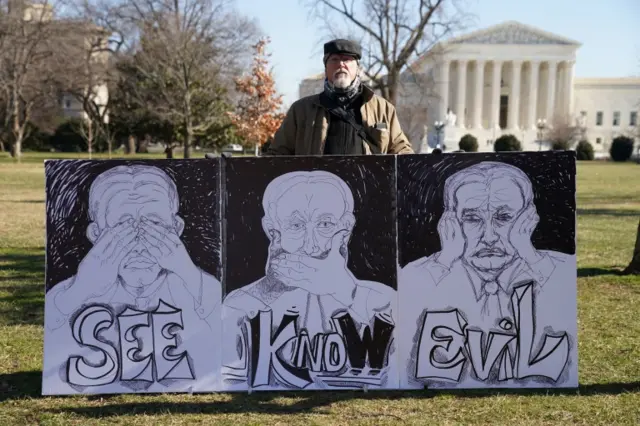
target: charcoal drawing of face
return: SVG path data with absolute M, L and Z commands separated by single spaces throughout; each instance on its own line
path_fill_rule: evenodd
M 96 178 L 90 189 L 89 201 L 91 222 L 87 230 L 87 236 L 94 245 L 105 231 L 126 222 L 138 232 L 142 231 L 141 224 L 144 219 L 179 237 L 184 229 L 184 222 L 177 214 L 179 202 L 175 183 L 160 169 L 150 166 L 119 166 L 105 172 Z M 149 252 L 143 238 L 136 238 L 137 242 L 119 265 L 118 274 L 126 285 L 135 288 L 145 287 L 155 282 L 163 271 L 154 257 Z
M 322 171 L 294 172 L 283 175 L 273 180 L 266 189 L 263 200 L 265 215 L 262 222 L 264 230 L 270 241 L 268 266 L 270 260 L 282 253 L 300 254 L 320 259 L 325 259 L 331 249 L 332 236 L 342 230 L 352 231 L 355 221 L 353 210 L 353 197 L 349 188 L 344 181 L 330 173 Z M 346 244 L 340 248 L 343 257 L 347 257 Z M 271 273 L 267 265 L 267 274 Z
M 485 162 L 460 171 L 450 177 L 445 186 L 445 201 L 448 210 L 453 210 L 462 230 L 465 240 L 463 259 L 481 273 L 492 275 L 501 271 L 515 260 L 517 253 L 513 244 L 511 230 L 518 217 L 532 203 L 533 195 L 530 181 L 524 173 L 515 167 L 500 163 Z

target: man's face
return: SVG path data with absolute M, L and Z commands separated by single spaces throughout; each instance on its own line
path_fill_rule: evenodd
M 280 242 L 272 247 L 272 255 L 276 255 L 284 251 L 292 254 L 300 254 L 323 259 L 331 249 L 331 238 L 339 231 L 345 229 L 343 218 L 346 206 L 340 193 L 335 186 L 325 183 L 307 183 L 294 186 L 277 201 L 275 231 L 280 233 Z
M 326 65 L 326 74 L 327 78 L 336 88 L 343 89 L 349 86 L 356 76 L 358 67 L 356 59 L 354 57 L 347 55 L 332 54 L 328 59 Z
M 491 181 L 488 185 L 483 183 L 470 183 L 462 185 L 455 193 L 458 203 L 456 215 L 461 224 L 466 242 L 463 257 L 481 273 L 499 273 L 505 265 L 512 261 L 515 255 L 515 250 L 510 241 L 510 231 L 514 222 L 522 211 L 524 206 L 523 197 L 518 187 L 509 178 L 499 178 Z
M 149 186 L 142 187 L 137 190 L 122 190 L 110 199 L 106 207 L 107 212 L 103 221 L 99 221 L 100 229 L 111 228 L 129 219 L 133 219 L 132 227 L 139 228 L 142 217 L 175 233 L 174 217 L 170 209 L 170 202 L 168 196 L 162 191 L 155 191 Z M 143 240 L 139 239 L 137 243 L 133 248 L 123 259 L 119 267 L 119 275 L 128 286 L 137 287 L 144 287 L 154 282 L 157 278 L 162 269 L 154 258 L 149 252 Z

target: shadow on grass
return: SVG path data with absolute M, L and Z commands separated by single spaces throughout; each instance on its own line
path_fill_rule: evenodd
M 582 268 L 578 268 L 577 273 L 577 277 L 592 277 L 609 275 L 616 276 L 622 276 L 624 275 L 621 269 L 608 268 L 588 267 L 584 267 Z
M 3 253 L 0 257 L 0 261 L 9 272 L 4 276 L 0 278 L 0 325 L 43 325 L 44 295 L 44 252 L 39 252 Z
M 628 209 L 588 209 L 578 208 L 576 213 L 580 216 L 587 215 L 600 215 L 604 216 L 625 217 L 636 217 L 636 218 L 640 215 L 640 211 L 636 210 Z
M 44 200 L 15 200 L 9 199 L 7 200 L 0 200 L 0 203 L 10 202 L 11 203 L 18 203 L 37 204 L 42 204 L 46 201 Z
M 32 249 L 28 251 L 12 253 L 4 253 L 0 254 L 0 263 L 4 263 L 3 268 L 17 271 L 17 274 L 44 274 L 45 268 L 45 257 L 44 248 L 39 248 L 37 249 Z M 9 279 L 16 275 L 9 275 Z
M 374 391 L 369 392 L 340 390 L 324 391 L 306 391 L 235 393 L 228 393 L 231 399 L 223 401 L 199 400 L 204 394 L 187 395 L 183 394 L 174 394 L 188 399 L 178 402 L 144 400 L 154 398 L 155 394 L 140 394 L 136 396 L 141 401 L 110 404 L 109 401 L 120 399 L 120 395 L 84 395 L 89 400 L 100 399 L 106 403 L 93 407 L 66 407 L 49 409 L 53 413 L 70 413 L 95 418 L 110 416 L 129 415 L 143 412 L 148 415 L 172 413 L 188 414 L 247 413 L 292 414 L 304 412 L 338 402 L 353 400 L 395 400 L 403 398 L 417 398 L 426 399 L 446 395 L 462 398 L 484 398 L 498 395 L 539 396 L 579 396 L 612 395 L 640 392 L 640 381 L 625 383 L 603 383 L 583 385 L 576 389 L 540 389 L 442 390 Z M 41 371 L 28 371 L 4 375 L 0 380 L 0 402 L 24 398 L 41 398 Z M 294 403 L 281 402 L 283 398 L 297 399 Z M 63 396 L 59 398 L 74 398 Z

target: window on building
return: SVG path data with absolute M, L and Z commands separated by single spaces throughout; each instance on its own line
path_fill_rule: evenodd
M 602 139 L 599 137 L 597 138 L 596 139 L 596 144 L 600 144 L 602 143 Z
M 620 113 L 619 111 L 615 111 L 613 114 L 613 126 L 619 126 L 620 124 Z
M 596 114 L 596 126 L 602 126 L 603 124 L 603 113 L 602 111 L 598 111 Z
M 635 111 L 634 111 L 630 113 L 630 120 L 629 125 L 632 126 L 637 126 L 637 117 L 638 113 Z
M 69 99 L 64 99 L 64 106 L 66 109 L 70 109 L 71 107 L 71 100 Z

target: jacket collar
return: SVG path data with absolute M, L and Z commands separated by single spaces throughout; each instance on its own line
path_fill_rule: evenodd
M 363 88 L 362 92 L 363 100 L 363 106 L 372 99 L 375 95 L 374 91 L 370 87 L 363 83 L 362 84 Z M 313 104 L 326 109 L 326 108 L 322 103 L 320 97 L 323 92 L 313 95 Z

